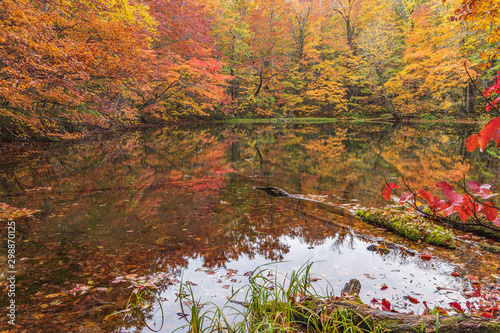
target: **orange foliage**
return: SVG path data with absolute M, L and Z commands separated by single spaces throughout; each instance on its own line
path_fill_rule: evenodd
M 389 93 L 393 95 L 395 104 L 407 114 L 425 111 L 430 112 L 437 110 L 452 110 L 461 92 L 457 87 L 463 87 L 467 84 L 468 78 L 464 68 L 464 63 L 469 63 L 461 54 L 459 42 L 455 41 L 456 28 L 447 21 L 447 16 L 442 14 L 437 8 L 432 8 L 423 4 L 412 16 L 413 26 L 406 39 L 406 47 L 404 53 L 405 66 L 398 75 L 390 79 L 387 85 Z M 472 75 L 476 74 L 472 71 Z

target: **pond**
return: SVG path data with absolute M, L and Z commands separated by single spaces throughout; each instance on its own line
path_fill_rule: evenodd
M 186 324 L 190 314 L 175 300 L 181 280 L 190 285 L 196 299 L 222 305 L 233 292 L 248 283 L 248 273 L 260 266 L 269 269 L 269 274 L 285 275 L 313 261 L 312 272 L 321 288 L 338 295 L 344 284 L 354 277 L 362 283 L 360 298 L 366 303 L 386 298 L 397 312 L 422 314 L 426 305 L 448 308 L 451 301 L 463 305 L 481 301 L 476 297 L 469 298 L 475 276 L 484 284 L 494 283 L 497 257 L 474 246 L 470 236 L 457 232 L 458 250 L 449 250 L 411 242 L 359 220 L 352 213 L 357 207 L 379 207 L 389 204 L 380 196 L 384 184 L 402 174 L 412 187 L 420 188 L 442 180 L 456 185 L 464 178 L 488 183 L 498 176 L 500 155 L 495 151 L 466 153 L 464 140 L 478 129 L 476 124 L 434 124 L 398 125 L 386 123 L 351 123 L 311 124 L 281 123 L 251 125 L 197 125 L 156 128 L 97 136 L 88 141 L 41 144 L 2 145 L 0 163 L 0 202 L 16 207 L 37 210 L 34 216 L 16 220 L 15 238 L 16 244 L 16 328 L 21 332 L 146 332 L 155 331 L 170 332 Z M 104 319 L 107 315 L 124 309 L 136 282 L 147 284 L 162 303 L 143 311 L 144 317 L 126 316 L 122 313 Z M 7 323 L 7 244 L 3 241 L 2 254 L 1 329 L 13 329 Z M 254 187 L 271 186 L 315 199 L 311 201 L 274 197 Z M 404 246 L 412 251 L 373 252 L 367 249 L 382 239 Z M 411 253 L 432 253 L 432 260 L 425 260 Z M 2 236 L 7 236 L 7 222 L 3 220 Z M 490 241 L 473 236 L 476 243 Z

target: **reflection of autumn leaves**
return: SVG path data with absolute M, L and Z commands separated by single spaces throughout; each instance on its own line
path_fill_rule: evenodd
M 390 163 L 402 173 L 411 187 L 421 187 L 422 185 L 444 180 L 452 182 L 458 182 L 466 173 L 470 169 L 470 164 L 465 161 L 463 157 L 454 153 L 457 147 L 447 135 L 437 133 L 433 136 L 428 136 L 426 142 L 422 142 L 422 132 L 409 128 L 396 132 L 391 141 L 392 145 L 388 146 L 382 155 L 386 161 Z
M 216 267 L 246 255 L 251 258 L 261 255 L 270 260 L 280 260 L 290 249 L 281 236 L 287 235 L 312 245 L 320 244 L 339 229 L 335 224 L 341 219 L 327 212 L 319 204 L 282 198 L 271 198 L 266 194 L 252 188 L 260 182 L 269 182 L 292 193 L 329 195 L 329 200 L 342 189 L 353 198 L 367 201 L 371 199 L 366 193 L 373 189 L 378 199 L 386 165 L 390 163 L 400 170 L 411 168 L 422 173 L 449 170 L 457 174 L 468 164 L 454 154 L 452 136 L 446 144 L 443 136 L 432 142 L 432 133 L 425 133 L 431 141 L 423 143 L 416 138 L 423 132 L 406 128 L 384 141 L 383 157 L 389 163 L 376 167 L 384 126 L 341 128 L 337 124 L 326 127 L 306 125 L 287 127 L 263 126 L 217 129 L 197 129 L 181 130 L 170 128 L 146 133 L 129 133 L 114 139 L 91 143 L 81 143 L 70 148 L 54 149 L 37 155 L 38 161 L 29 156 L 15 160 L 1 185 L 4 192 L 18 185 L 20 189 L 52 186 L 50 193 L 22 191 L 23 196 L 9 198 L 9 205 L 26 208 L 25 202 L 29 197 L 31 209 L 40 208 L 44 211 L 39 224 L 29 225 L 34 233 L 28 235 L 24 256 L 49 263 L 63 262 L 62 274 L 70 270 L 78 273 L 81 277 L 70 275 L 64 278 L 80 284 L 92 279 L 96 285 L 106 280 L 104 272 L 116 270 L 117 275 L 156 269 L 160 264 L 173 270 L 188 263 L 188 258 L 200 258 L 206 267 Z M 31 279 L 37 279 L 54 267 L 44 264 L 25 268 Z M 263 157 L 264 171 L 270 171 L 262 176 L 255 144 L 259 145 Z M 46 244 L 70 243 L 50 250 Z M 52 285 L 61 285 L 53 280 L 46 289 L 48 294 Z M 34 161 L 42 166 L 39 172 L 33 167 Z M 449 157 L 437 152 L 442 147 Z M 359 139 L 347 141 L 347 134 Z
M 347 131 L 348 130 L 344 129 L 337 132 L 335 136 L 329 137 L 325 139 L 319 140 L 312 140 L 305 144 L 305 147 L 309 156 L 315 159 L 318 164 L 327 167 L 331 168 L 335 167 L 335 163 L 331 164 L 327 164 L 327 161 L 335 162 L 338 157 L 345 152 L 345 148 L 343 142 L 345 140 Z

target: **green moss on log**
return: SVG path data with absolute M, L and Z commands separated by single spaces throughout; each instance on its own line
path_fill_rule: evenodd
M 490 229 L 478 224 L 476 225 L 470 225 L 470 223 L 478 223 L 472 218 L 468 219 L 464 223 L 457 214 L 453 214 L 448 216 L 446 220 L 443 219 L 443 223 L 450 225 L 455 228 L 481 236 L 498 241 L 500 241 L 500 233 Z M 483 217 L 482 223 L 486 225 L 490 225 L 492 224 Z
M 475 243 L 481 248 L 489 252 L 497 254 L 500 253 L 500 247 L 498 246 L 487 244 L 479 243 Z
M 415 241 L 422 241 L 434 245 L 454 249 L 455 245 L 452 231 L 439 226 L 424 218 L 412 213 L 407 212 L 399 207 L 391 206 L 378 209 L 363 209 L 356 211 L 356 215 L 368 222 L 385 228 L 410 240 Z

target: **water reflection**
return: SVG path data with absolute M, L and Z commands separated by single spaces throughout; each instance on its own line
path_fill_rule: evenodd
M 283 261 L 274 265 L 266 265 L 270 261 L 264 256 L 242 256 L 239 260 L 228 263 L 227 267 L 209 271 L 200 270 L 204 263 L 198 259 L 192 259 L 184 269 L 184 278 L 194 283 L 192 287 L 195 299 L 199 299 L 206 303 L 211 302 L 222 308 L 233 292 L 248 283 L 248 279 L 245 275 L 249 269 L 260 265 L 268 269 L 270 274 L 289 274 L 293 270 L 298 271 L 304 263 L 313 262 L 312 270 L 314 277 L 320 278 L 315 285 L 316 290 L 320 290 L 339 293 L 346 282 L 353 278 L 360 280 L 362 284 L 360 297 L 368 305 L 373 298 L 380 300 L 384 298 L 391 302 L 397 311 L 421 313 L 425 310 L 422 301 L 446 307 L 451 300 L 465 302 L 459 291 L 462 282 L 449 274 L 455 270 L 454 265 L 438 259 L 431 263 L 423 261 L 417 256 L 408 256 L 395 253 L 385 256 L 371 252 L 366 249 L 370 242 L 356 237 L 340 240 L 336 237 L 326 237 L 320 245 L 312 246 L 299 238 L 284 236 L 279 240 L 291 250 L 282 257 Z M 180 319 L 167 321 L 163 328 L 165 332 L 169 332 L 187 323 Z M 179 312 L 179 306 L 171 301 L 165 301 L 163 310 L 171 314 L 171 319 L 175 318 L 174 313 Z M 176 287 L 159 293 L 164 299 L 175 300 Z M 150 323 L 162 321 L 158 310 L 156 317 L 151 318 Z M 236 299 L 243 301 L 246 290 L 242 290 Z M 439 292 L 436 287 L 445 287 L 456 290 Z M 407 300 L 408 296 L 415 298 L 421 303 L 415 304 Z M 236 314 L 233 309 L 227 315 Z M 381 290 L 384 284 L 389 288 Z M 207 305 L 207 310 L 212 305 Z
M 384 231 L 366 225 L 340 209 L 327 205 L 284 198 L 274 198 L 255 190 L 254 186 L 277 186 L 291 193 L 326 195 L 332 204 L 355 203 L 372 206 L 386 205 L 379 192 L 386 179 L 403 173 L 412 186 L 418 187 L 439 180 L 458 182 L 463 174 L 481 181 L 498 173 L 498 158 L 491 154 L 465 154 L 464 141 L 468 134 L 478 130 L 468 125 L 426 127 L 385 124 L 296 124 L 277 127 L 273 125 L 166 128 L 98 137 L 93 141 L 26 146 L 8 153 L 5 146 L 0 163 L 0 201 L 15 206 L 41 210 L 37 218 L 19 221 L 19 272 L 19 326 L 42 331 L 65 332 L 96 322 L 105 330 L 119 329 L 121 320 L 102 321 L 105 315 L 123 307 L 129 291 L 111 283 L 115 277 L 128 274 L 146 275 L 161 271 L 172 272 L 177 278 L 182 273 L 197 282 L 200 290 L 215 290 L 225 296 L 213 280 L 197 268 L 208 267 L 223 270 L 230 268 L 243 272 L 270 261 L 290 260 L 283 270 L 295 269 L 309 259 L 317 261 L 316 270 L 332 283 L 337 291 L 352 277 L 362 280 L 365 301 L 386 295 L 399 302 L 405 294 L 422 292 L 422 299 L 440 301 L 435 289 L 436 283 L 455 284 L 457 280 L 448 275 L 453 265 L 443 261 L 434 261 L 430 264 L 394 253 L 382 256 L 366 250 L 367 243 L 355 235 L 384 236 Z M 46 297 L 65 290 L 69 291 L 77 284 L 114 288 L 110 292 Z M 174 303 L 173 288 L 167 286 L 159 294 L 170 300 L 164 304 L 168 318 L 175 317 L 178 309 Z M 120 329 L 144 327 L 132 320 Z M 390 288 L 383 295 L 379 287 L 383 280 Z

